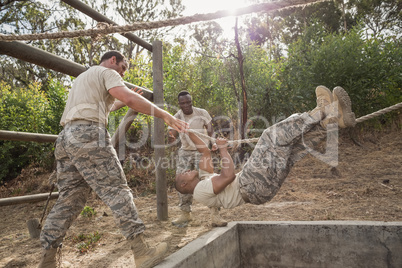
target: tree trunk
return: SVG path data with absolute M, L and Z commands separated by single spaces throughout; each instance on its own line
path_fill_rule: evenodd
M 347 24 L 345 10 L 345 4 L 344 0 L 338 0 L 339 4 L 341 5 L 342 13 L 343 26 L 345 34 L 347 31 Z
M 241 133 L 241 138 L 244 139 L 245 137 L 245 128 L 247 121 L 247 95 L 244 76 L 244 68 L 243 66 L 244 60 L 239 40 L 238 33 L 238 20 L 236 17 L 235 28 L 235 41 L 237 49 L 238 56 L 237 59 L 239 63 L 239 69 L 240 77 L 242 92 L 243 103 L 242 112 L 242 116 Z
M 239 94 L 238 94 L 236 86 L 235 77 L 234 73 L 229 62 L 228 63 L 228 67 L 230 71 L 230 74 L 233 88 L 236 99 L 238 110 L 237 117 L 238 115 L 239 121 L 237 127 L 237 132 L 239 135 L 237 136 L 241 136 L 242 123 L 242 106 Z M 235 139 L 239 139 L 241 137 L 236 137 L 235 135 Z

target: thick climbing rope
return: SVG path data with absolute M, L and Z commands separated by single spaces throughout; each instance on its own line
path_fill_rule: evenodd
M 356 118 L 356 123 L 360 123 L 367 120 L 371 119 L 378 116 L 400 108 L 402 108 L 402 102 L 398 104 L 396 104 L 387 108 L 385 108 L 376 112 L 374 112 L 370 114 L 363 116 L 357 119 Z
M 247 143 L 253 143 L 258 142 L 259 138 L 252 138 L 252 139 L 234 140 L 230 140 L 229 139 L 228 144 L 232 144 L 232 145 L 236 144 Z M 190 132 L 195 134 L 201 137 L 203 137 L 213 142 L 216 142 L 216 139 L 207 135 L 204 134 L 191 129 L 188 129 L 187 132 Z
M 230 10 L 221 10 L 214 13 L 199 14 L 160 21 L 150 22 L 139 22 L 129 25 L 117 26 L 119 25 L 112 25 L 105 23 L 99 23 L 96 28 L 84 30 L 66 31 L 51 33 L 24 34 L 20 35 L 9 34 L 9 35 L 0 34 L 0 41 L 33 40 L 53 39 L 72 38 L 87 36 L 96 37 L 113 33 L 123 33 L 141 30 L 147 30 L 171 26 L 185 25 L 196 22 L 207 21 L 230 16 L 237 16 L 259 12 L 267 12 L 286 8 L 297 7 L 304 7 L 316 3 L 329 1 L 331 0 L 282 0 L 280 1 L 256 4 L 247 7 Z
M 356 118 L 356 123 L 360 123 L 373 118 L 397 109 L 402 108 L 402 102 L 394 105 L 372 113 L 361 117 L 357 119 Z M 252 143 L 258 142 L 259 138 L 251 138 L 253 139 L 233 140 L 228 141 L 228 144 L 235 145 L 233 144 Z M 216 139 L 207 135 L 198 132 L 191 129 L 187 131 L 195 134 L 201 137 L 203 137 L 213 142 L 216 142 Z

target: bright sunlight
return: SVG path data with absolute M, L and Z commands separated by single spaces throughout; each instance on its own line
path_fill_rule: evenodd
M 190 16 L 196 14 L 212 13 L 221 10 L 231 10 L 251 5 L 250 1 L 244 0 L 182 0 L 182 3 L 186 8 L 183 13 L 184 16 Z M 233 35 L 232 30 L 234 26 L 235 22 L 235 17 L 226 17 L 215 21 L 219 23 L 224 31 L 224 35 L 231 36 Z

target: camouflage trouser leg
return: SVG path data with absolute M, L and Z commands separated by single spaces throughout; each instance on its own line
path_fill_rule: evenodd
M 301 114 L 296 114 L 270 127 L 264 131 L 257 144 L 253 152 L 239 176 L 240 189 L 242 195 L 246 195 L 250 202 L 254 204 L 262 204 L 272 199 L 279 189 L 290 171 L 291 167 L 300 159 L 307 154 L 307 148 L 315 149 L 326 137 L 326 131 L 312 118 L 306 113 Z
M 179 174 L 191 169 L 198 169 L 198 166 L 201 155 L 198 151 L 187 151 L 180 149 L 178 153 L 178 158 L 176 170 L 176 174 Z M 184 194 L 178 193 L 180 202 L 179 206 L 181 210 L 187 212 L 191 212 L 191 207 L 193 200 L 193 195 L 191 194 Z
M 332 166 L 337 166 L 338 162 L 338 126 L 334 124 L 327 125 L 326 131 L 321 125 L 317 124 L 308 132 L 302 135 L 302 138 L 293 146 L 291 154 L 289 158 L 289 162 L 292 166 L 308 154 L 312 155 L 316 158 Z
M 95 126 L 76 125 L 78 126 L 67 127 L 60 134 L 56 143 L 55 155 L 57 162 L 57 170 L 59 197 L 47 218 L 41 234 L 41 243 L 44 248 L 57 247 L 62 241 L 68 229 L 71 225 L 73 221 L 80 213 L 84 206 L 91 189 L 110 207 L 123 235 L 127 238 L 131 238 L 144 231 L 145 227 L 143 223 L 139 218 L 133 199 L 131 191 L 127 184 L 125 176 L 114 149 L 111 144 L 110 137 L 105 129 Z

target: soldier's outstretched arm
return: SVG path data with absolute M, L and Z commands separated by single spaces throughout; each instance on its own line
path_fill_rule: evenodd
M 179 132 L 185 132 L 188 128 L 188 123 L 185 122 L 176 118 L 166 111 L 160 108 L 139 94 L 131 90 L 125 86 L 117 86 L 109 89 L 109 93 L 115 98 L 121 101 L 129 107 L 134 110 L 138 112 L 160 118 L 164 120 L 166 124 L 174 129 Z
M 186 133 L 190 138 L 195 145 L 198 151 L 202 154 L 200 159 L 199 166 L 200 169 L 206 171 L 210 173 L 213 173 L 213 166 L 211 153 L 208 147 L 203 140 L 202 140 L 195 134 L 191 132 L 186 132 Z
M 231 183 L 232 183 L 235 178 L 234 165 L 233 160 L 229 153 L 227 149 L 228 144 L 226 139 L 218 138 L 216 141 L 221 157 L 221 163 L 222 165 L 220 174 L 215 176 L 211 178 L 212 183 L 214 192 L 215 194 L 219 194 L 221 192 Z

